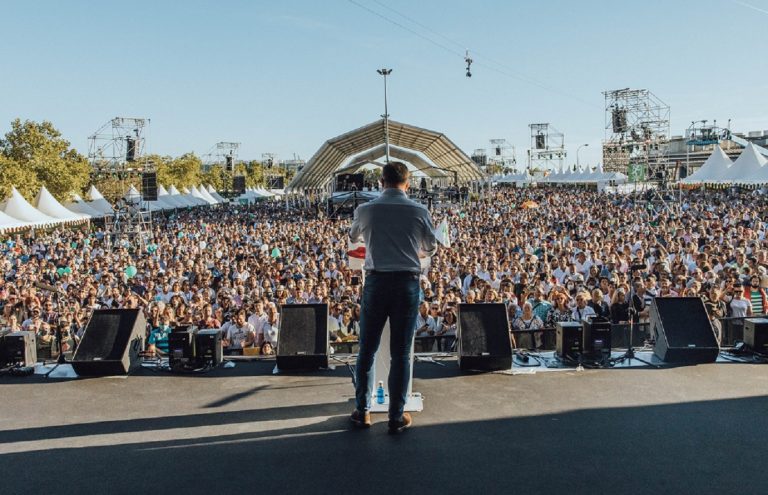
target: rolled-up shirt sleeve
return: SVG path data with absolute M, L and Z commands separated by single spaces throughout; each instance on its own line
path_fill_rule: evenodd
M 425 211 L 424 219 L 422 241 L 421 249 L 427 256 L 431 256 L 435 254 L 437 250 L 437 240 L 435 235 L 433 222 L 429 213 Z
M 362 235 L 362 231 L 360 222 L 359 217 L 359 209 L 355 209 L 353 219 L 352 225 L 349 234 L 349 239 L 353 242 L 360 242 L 364 240 Z

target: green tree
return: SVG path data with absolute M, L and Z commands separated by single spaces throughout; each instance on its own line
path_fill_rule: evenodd
M 61 137 L 61 133 L 48 121 L 38 122 L 16 119 L 11 124 L 11 129 L 0 142 L 0 154 L 25 170 L 13 177 L 17 179 L 27 177 L 27 171 L 34 175 L 38 184 L 45 185 L 58 200 L 67 200 L 71 192 L 81 193 L 89 181 L 91 170 L 86 158 L 70 147 L 70 143 Z
M 158 176 L 158 183 L 167 186 L 173 184 L 178 188 L 194 186 L 200 183 L 202 175 L 202 160 L 193 153 L 187 153 L 176 158 L 153 156 Z
M 244 167 L 244 175 L 246 175 L 246 184 L 250 187 L 255 187 L 264 186 L 266 182 L 265 179 L 265 170 L 261 163 L 255 160 L 251 160 L 242 164 Z
M 18 191 L 27 199 L 31 201 L 36 195 L 40 186 L 36 176 L 32 170 L 28 167 L 21 166 L 15 161 L 0 154 L 0 198 L 4 199 L 8 197 L 11 191 L 11 188 L 15 186 Z
M 223 167 L 218 165 L 214 165 L 206 172 L 201 173 L 201 182 L 206 186 L 211 185 L 218 191 L 222 191 L 230 189 L 232 185 L 232 174 Z

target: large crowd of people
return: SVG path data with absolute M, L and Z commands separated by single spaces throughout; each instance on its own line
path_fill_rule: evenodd
M 452 245 L 440 248 L 421 277 L 422 304 L 417 324 L 417 337 L 447 337 L 428 341 L 447 351 L 455 334 L 458 303 L 505 303 L 512 333 L 522 330 L 517 346 L 542 347 L 541 333 L 525 332 L 554 326 L 557 322 L 601 317 L 616 323 L 647 320 L 652 297 L 701 296 L 717 328 L 721 318 L 762 314 L 767 310 L 768 266 L 766 199 L 750 191 L 695 191 L 679 193 L 667 201 L 650 201 L 643 195 L 613 195 L 578 189 L 492 189 L 467 202 L 434 202 L 433 215 L 435 226 L 446 218 Z M 328 303 L 330 341 L 355 341 L 359 331 L 361 273 L 350 270 L 347 252 L 350 219 L 332 219 L 313 210 L 287 210 L 283 202 L 183 210 L 153 218 L 152 239 L 143 247 L 124 238 L 109 242 L 103 230 L 96 225 L 10 235 L 4 240 L 0 289 L 0 326 L 9 331 L 36 331 L 42 353 L 72 350 L 83 332 L 91 311 L 101 308 L 142 308 L 146 315 L 148 352 L 166 352 L 169 331 L 180 325 L 222 329 L 225 348 L 232 352 L 274 353 L 279 338 L 280 314 L 285 304 Z M 65 331 L 60 347 L 55 336 L 57 325 Z

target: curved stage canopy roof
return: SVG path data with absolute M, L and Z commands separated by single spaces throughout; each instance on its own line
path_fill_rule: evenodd
M 431 177 L 453 176 L 455 172 L 460 183 L 483 179 L 484 175 L 475 163 L 448 138 L 441 133 L 389 120 L 390 155 L 396 158 L 408 161 L 418 169 Z M 322 188 L 331 180 L 346 159 L 367 151 L 369 151 L 355 162 L 362 164 L 384 155 L 385 135 L 385 121 L 382 119 L 329 140 L 324 143 L 287 187 L 288 191 L 309 188 Z M 404 150 L 411 150 L 423 154 L 432 164 L 415 154 Z

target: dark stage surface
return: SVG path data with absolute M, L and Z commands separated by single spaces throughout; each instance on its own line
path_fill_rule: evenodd
M 0 378 L 0 494 L 164 493 L 362 493 L 436 493 L 681 494 L 768 493 L 764 472 L 768 455 L 768 365 L 715 364 L 663 369 L 626 369 L 555 372 L 518 376 L 495 374 L 459 374 L 455 361 L 444 367 L 418 362 L 414 390 L 424 395 L 425 412 L 415 414 L 415 427 L 399 436 L 386 435 L 386 419 L 378 414 L 371 430 L 349 431 L 347 416 L 353 408 L 351 380 L 345 367 L 308 375 L 272 376 L 273 362 L 245 362 L 201 376 L 175 376 L 145 369 L 132 377 L 47 381 L 40 377 Z

